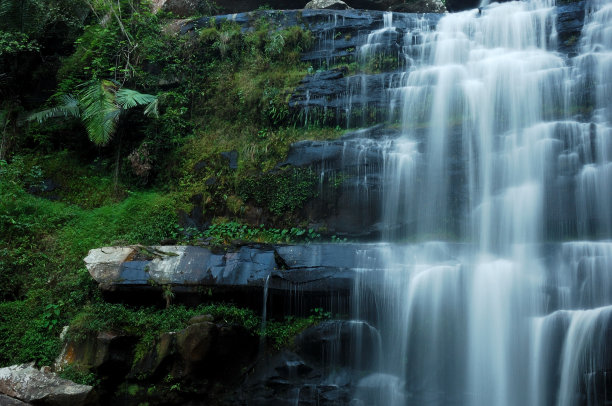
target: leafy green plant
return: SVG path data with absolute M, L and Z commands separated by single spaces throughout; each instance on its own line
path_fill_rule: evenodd
M 320 239 L 321 236 L 312 229 L 304 229 L 296 227 L 285 229 L 271 228 L 267 228 L 263 225 L 256 227 L 252 227 L 233 221 L 228 221 L 224 222 L 219 222 L 212 225 L 203 233 L 204 237 L 210 238 L 213 243 L 222 245 L 231 243 L 235 240 L 274 243 L 309 242 Z
M 64 304 L 62 300 L 59 302 L 46 305 L 42 314 L 42 326 L 49 330 L 53 330 L 58 324 L 61 319 L 60 317 L 61 313 L 61 309 Z
M 90 140 L 98 145 L 105 145 L 110 141 L 115 131 L 118 120 L 122 112 L 137 106 L 146 105 L 144 115 L 158 115 L 158 100 L 156 96 L 141 93 L 134 90 L 119 87 L 118 83 L 108 80 L 91 80 L 83 85 L 81 90 L 78 94 L 78 98 L 68 95 L 61 96 L 63 104 L 30 115 L 28 119 L 42 122 L 51 118 L 72 116 L 81 119 L 89 135 Z
M 61 371 L 59 372 L 59 376 L 65 379 L 67 379 L 79 384 L 85 385 L 96 386 L 100 381 L 93 372 L 89 372 L 83 371 L 76 368 L 69 364 L 63 366 Z

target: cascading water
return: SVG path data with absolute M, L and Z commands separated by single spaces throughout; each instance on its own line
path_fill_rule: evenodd
M 445 15 L 431 32 L 423 25 L 405 33 L 404 48 L 398 50 L 401 70 L 377 77 L 389 102 L 388 119 L 399 122 L 400 136 L 361 141 L 359 149 L 375 144 L 383 158 L 383 238 L 393 243 L 375 244 L 362 251 L 364 265 L 355 283 L 353 318 L 367 321 L 379 330 L 382 344 L 379 368 L 359 381 L 354 402 L 366 405 L 558 406 L 610 404 L 612 395 L 603 391 L 612 381 L 612 276 L 612 211 L 612 1 L 592 0 L 588 3 L 577 57 L 558 54 L 555 6 L 552 0 L 483 4 L 483 9 Z M 394 28 L 393 14 L 385 15 L 383 27 L 369 35 L 358 53 L 361 64 L 384 57 L 401 33 Z M 352 80 L 360 82 L 361 99 L 368 98 L 368 78 L 363 75 L 347 79 L 350 97 Z M 383 270 L 367 265 L 374 258 L 384 258 Z M 401 242 L 407 239 L 420 241 L 411 245 Z

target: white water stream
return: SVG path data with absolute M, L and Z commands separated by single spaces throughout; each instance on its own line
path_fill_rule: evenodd
M 418 30 L 422 40 L 403 53 L 410 56 L 405 72 L 388 74 L 384 92 L 388 92 L 390 116 L 400 116 L 401 137 L 384 141 L 385 183 L 383 218 L 386 241 L 418 240 L 416 244 L 380 244 L 362 252 L 364 263 L 371 256 L 386 257 L 383 284 L 369 271 L 357 278 L 354 319 L 367 319 L 380 331 L 383 349 L 380 370 L 360 380 L 355 401 L 365 405 L 559 406 L 612 404 L 612 395 L 604 392 L 612 364 L 612 252 L 612 161 L 612 1 L 590 0 L 579 45 L 579 55 L 571 58 L 557 52 L 555 3 L 551 0 L 483 4 L 482 12 L 475 10 L 443 16 L 435 31 Z M 369 35 L 359 58 L 379 57 L 381 43 L 399 34 L 393 27 L 393 14 L 386 15 L 383 28 Z

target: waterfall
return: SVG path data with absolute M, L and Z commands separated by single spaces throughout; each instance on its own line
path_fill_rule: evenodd
M 363 68 L 391 58 L 398 63 L 387 73 L 365 72 L 348 77 L 344 108 L 348 125 L 356 125 L 351 120 L 384 122 L 397 130 L 378 139 L 366 138 L 345 141 L 352 149 L 374 151 L 382 163 L 381 220 L 384 243 L 371 245 L 363 255 L 363 270 L 355 281 L 352 318 L 368 322 L 379 331 L 382 349 L 378 366 L 357 381 L 354 402 L 365 405 L 557 406 L 610 404 L 608 372 L 612 371 L 612 241 L 612 153 L 612 3 L 604 0 L 589 0 L 576 56 L 558 53 L 557 7 L 552 0 L 531 0 L 496 3 L 482 2 L 481 9 L 444 15 L 433 30 L 401 14 L 385 13 L 381 27 L 365 35 L 356 57 Z M 388 103 L 384 117 L 366 112 L 374 87 Z M 384 259 L 375 273 L 368 264 L 374 258 Z M 368 187 L 367 174 L 356 176 Z

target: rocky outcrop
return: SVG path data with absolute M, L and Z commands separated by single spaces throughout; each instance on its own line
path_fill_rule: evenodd
M 269 278 L 269 287 L 273 289 L 283 289 L 287 284 L 300 283 L 303 290 L 311 290 L 328 289 L 318 282 L 322 279 L 334 280 L 337 289 L 350 289 L 350 277 L 347 273 L 354 261 L 348 258 L 354 251 L 356 247 L 339 245 L 287 246 L 275 246 L 253 245 L 226 252 L 215 252 L 207 248 L 194 246 L 108 247 L 91 250 L 85 260 L 86 267 L 102 289 L 108 290 L 118 286 L 149 287 L 168 285 L 178 288 L 197 288 L 202 286 L 219 287 L 263 287 Z M 297 260 L 303 256 L 314 254 L 315 250 L 321 256 L 315 261 L 305 265 Z M 347 262 L 341 263 L 336 258 L 344 258 Z
M 414 1 L 406 2 L 403 3 L 395 4 L 389 7 L 389 10 L 394 12 L 413 13 L 442 13 L 447 11 L 446 4 L 439 0 L 418 0 Z M 465 7 L 465 9 L 475 8 L 473 7 Z
M 381 348 L 379 332 L 365 322 L 341 320 L 326 320 L 305 330 L 294 339 L 294 349 L 269 354 L 259 359 L 238 393 L 233 396 L 238 401 L 246 402 L 250 405 L 299 405 L 313 404 L 330 406 L 335 405 L 362 404 L 355 401 L 355 390 L 365 370 L 375 367 L 376 358 Z M 365 351 L 355 352 L 356 345 Z M 338 367 L 342 367 L 342 373 L 338 374 Z
M 3 405 L 30 403 L 38 405 L 59 406 L 71 406 L 88 405 L 94 400 L 93 387 L 85 385 L 80 385 L 68 380 L 60 378 L 56 374 L 49 372 L 43 372 L 35 368 L 30 364 L 24 364 L 22 365 L 16 365 L 0 369 L 0 393 L 11 399 L 7 400 Z M 1 397 L 0 401 L 4 401 Z
M 0 405 L 5 406 L 28 406 L 32 405 L 30 403 L 26 403 L 14 398 L 12 398 L 8 396 L 0 394 Z
M 156 12 L 162 10 L 174 14 L 175 16 L 183 18 L 198 15 L 215 13 L 216 9 L 211 1 L 203 0 L 153 0 L 153 11 Z
M 310 309 L 318 307 L 329 307 L 330 298 L 335 298 L 334 305 L 339 306 L 336 311 L 345 311 L 353 284 L 356 251 L 360 245 L 343 244 L 299 246 L 272 246 L 255 244 L 236 248 L 226 251 L 219 251 L 199 246 L 111 247 L 91 250 L 85 261 L 87 268 L 102 290 L 106 300 L 133 303 L 148 303 L 163 304 L 164 292 L 171 289 L 176 303 L 197 303 L 213 295 L 216 300 L 231 300 L 237 304 L 261 310 L 263 289 L 266 285 L 269 290 L 269 299 L 275 303 L 274 309 L 282 315 L 289 307 L 294 314 L 308 314 Z M 316 260 L 305 263 L 303 259 L 311 256 Z M 131 251 L 130 255 L 124 256 L 126 251 Z M 124 258 L 122 262 L 116 258 Z
M 108 331 L 66 342 L 58 366 L 95 374 L 98 379 L 99 404 L 124 404 L 135 405 L 145 402 L 158 405 L 173 404 L 184 404 L 194 400 L 213 399 L 220 385 L 224 394 L 232 390 L 222 387 L 226 384 L 232 385 L 241 380 L 246 368 L 254 362 L 258 350 L 259 338 L 243 327 L 227 323 L 205 314 L 192 318 L 186 327 L 180 330 L 161 334 L 146 348 L 135 348 L 134 338 Z M 75 403 L 62 404 L 80 405 L 75 399 Z
M 560 52 L 571 57 L 575 56 L 578 52 L 579 40 L 584 22 L 585 10 L 585 1 L 579 1 L 557 6 L 557 21 L 556 25 L 559 47 Z
M 345 10 L 350 8 L 344 1 L 340 0 L 310 0 L 304 7 L 304 9 L 318 9 L 339 10 Z
M 106 331 L 91 335 L 84 340 L 72 341 L 67 342 L 55 363 L 55 369 L 60 371 L 69 366 L 73 366 L 82 371 L 88 371 L 95 372 L 98 376 L 111 375 L 120 375 L 127 372 L 125 366 L 130 364 L 132 359 L 132 352 L 136 343 L 135 337 L 110 331 Z

